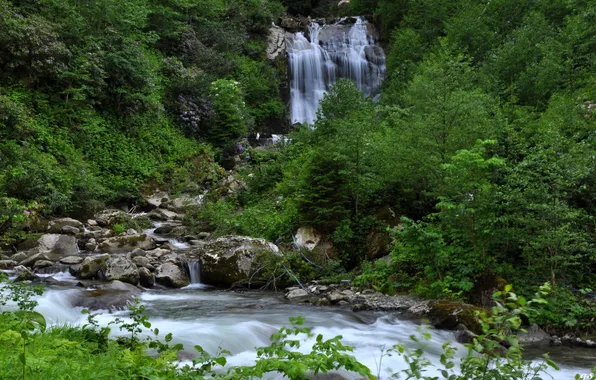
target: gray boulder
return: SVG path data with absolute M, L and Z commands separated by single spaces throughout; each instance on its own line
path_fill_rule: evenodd
M 155 280 L 153 275 L 150 271 L 150 270 L 144 267 L 140 267 L 138 271 L 139 273 L 139 281 L 141 286 L 146 287 L 153 287 Z
M 101 252 L 114 253 L 121 253 L 130 252 L 137 248 L 145 250 L 150 250 L 156 248 L 156 243 L 153 238 L 145 234 L 141 234 L 139 235 L 134 235 L 118 236 L 106 239 L 100 243 L 97 249 Z
M 189 280 L 186 271 L 179 265 L 175 263 L 171 262 L 166 262 L 158 267 L 156 273 L 155 278 L 155 282 L 167 287 L 180 288 L 189 285 Z
M 155 209 L 148 213 L 148 217 L 153 220 L 163 221 L 174 220 L 182 220 L 182 215 L 179 214 L 173 211 L 160 208 L 156 209 Z
M 76 236 L 80 234 L 81 230 L 78 229 L 78 228 L 70 226 L 65 226 L 61 228 L 60 233 Z
M 309 298 L 309 293 L 303 289 L 298 288 L 300 289 L 295 289 L 291 290 L 285 294 L 285 298 L 292 302 L 308 302 L 310 297 Z
M 145 268 L 149 270 L 154 270 L 154 266 L 152 265 L 150 261 L 147 257 L 140 256 L 136 256 L 132 258 L 132 262 L 138 267 L 141 268 L 141 267 Z
M 10 260 L 12 260 L 18 263 L 26 259 L 30 256 L 28 253 L 29 252 L 18 252 L 10 257 Z
M 0 260 L 0 269 L 10 269 L 17 266 L 18 264 L 16 261 L 12 260 Z
M 33 267 L 36 262 L 41 260 L 45 261 L 49 261 L 50 260 L 46 254 L 42 253 L 36 253 L 21 261 L 19 264 L 28 267 Z
M 128 215 L 123 211 L 115 209 L 107 209 L 109 210 L 104 210 L 94 215 L 94 220 L 99 226 L 104 227 L 111 227 L 116 221 L 128 218 Z
M 48 232 L 53 233 L 62 233 L 64 228 L 64 227 L 68 227 L 77 229 L 77 231 L 81 231 L 84 229 L 84 225 L 80 221 L 70 218 L 61 218 L 50 221 L 48 228 Z
M 24 266 L 20 265 L 16 267 L 15 266 L 14 270 L 16 277 L 14 281 L 20 282 L 21 281 L 26 281 L 33 280 L 37 277 L 31 272 L 32 271 Z
M 103 284 L 96 289 L 90 290 L 72 290 L 70 296 L 70 302 L 73 307 L 83 307 L 92 310 L 116 310 L 126 308 L 134 299 L 139 297 L 141 292 L 137 287 L 120 281 L 112 281 L 111 283 Z
M 74 265 L 79 264 L 83 261 L 83 257 L 79 256 L 68 256 L 59 260 L 61 264 L 70 265 Z
M 98 255 L 86 257 L 80 265 L 76 273 L 76 277 L 82 279 L 87 279 L 95 277 L 99 271 L 103 269 L 110 258 L 110 254 L 101 254 L 103 255 Z
M 58 260 L 65 256 L 69 256 L 78 254 L 78 248 L 75 236 L 60 234 L 45 234 L 37 238 L 27 239 L 18 246 L 19 250 L 29 250 L 36 253 L 43 253 L 53 260 Z
M 228 287 L 237 284 L 259 285 L 264 283 L 265 279 L 259 277 L 259 272 L 262 268 L 263 261 L 267 255 L 281 256 L 278 246 L 263 239 L 259 239 L 242 236 L 224 236 L 205 244 L 198 252 L 201 259 L 201 278 L 204 283 L 212 285 Z
M 111 258 L 107 261 L 104 269 L 102 269 L 102 273 L 104 278 L 109 281 L 113 281 L 116 280 L 128 283 L 133 285 L 137 285 L 139 281 L 139 273 L 137 268 L 135 264 L 129 260 L 124 257 L 117 257 L 115 258 Z
M 523 344 L 544 345 L 549 345 L 551 340 L 551 336 L 543 330 L 536 324 L 531 324 L 526 330 L 526 332 L 520 332 L 518 335 L 518 341 Z
M 54 263 L 53 261 L 45 260 L 37 260 L 33 266 L 34 269 L 37 270 L 45 268 L 51 267 L 55 264 Z

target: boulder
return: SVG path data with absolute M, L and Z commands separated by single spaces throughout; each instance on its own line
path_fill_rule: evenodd
M 109 210 L 104 210 L 94 215 L 94 219 L 100 227 L 112 227 L 117 221 L 129 218 L 127 214 L 124 211 L 115 209 L 107 209 Z
M 407 310 L 406 316 L 412 318 L 428 319 L 431 325 L 436 328 L 440 329 L 455 330 L 460 323 L 465 326 L 474 333 L 478 334 L 482 333 L 482 328 L 476 316 L 476 313 L 488 312 L 486 309 L 458 301 L 450 301 L 441 300 L 437 301 L 418 302 Z
M 309 293 L 303 289 L 297 289 L 291 290 L 285 294 L 285 298 L 292 302 L 308 302 L 310 297 L 309 298 Z
M 263 283 L 263 279 L 260 279 L 256 274 L 261 269 L 263 260 L 266 255 L 272 255 L 281 256 L 279 249 L 276 245 L 263 239 L 258 239 L 242 236 L 224 236 L 205 244 L 202 249 L 198 249 L 201 260 L 201 279 L 205 284 L 228 287 L 240 283 L 247 283 L 250 285 L 258 285 Z
M 14 269 L 16 276 L 15 280 L 17 282 L 24 281 L 34 280 L 36 277 L 29 269 L 24 266 L 20 265 L 16 267 Z
M 146 256 L 146 252 L 142 249 L 138 248 L 135 248 L 131 253 L 131 258 L 138 257 L 138 256 L 142 256 L 142 257 Z
M 373 231 L 367 236 L 366 242 L 367 252 L 367 258 L 371 260 L 383 257 L 389 253 L 390 249 L 391 238 L 387 232 Z
M 198 207 L 202 205 L 203 201 L 204 195 L 193 196 L 188 194 L 183 194 L 176 198 L 162 203 L 161 208 L 163 208 L 174 211 L 178 213 L 184 213 L 190 207 Z
M 153 270 L 154 268 L 150 261 L 147 257 L 140 256 L 136 256 L 132 258 L 132 261 L 137 267 L 142 268 L 140 267 L 145 268 L 149 270 Z
M 112 281 L 111 283 L 103 284 L 96 289 L 90 290 L 72 290 L 70 296 L 70 302 L 73 307 L 83 307 L 92 310 L 116 310 L 126 308 L 130 302 L 139 297 L 141 292 L 137 287 L 120 281 Z
M 59 232 L 63 234 L 76 236 L 80 234 L 81 230 L 75 227 L 71 226 L 65 226 L 61 228 Z
M 53 261 L 45 260 L 37 260 L 33 266 L 34 269 L 37 270 L 45 268 L 51 267 L 55 264 L 54 263 Z
M 156 243 L 154 239 L 145 234 L 138 235 L 134 235 L 118 236 L 106 239 L 100 243 L 97 249 L 101 252 L 114 253 L 121 253 L 130 252 L 137 248 L 148 250 L 156 248 Z
M 95 238 L 90 238 L 84 246 L 84 249 L 90 252 L 92 252 L 96 250 L 98 245 L 97 246 L 97 242 Z
M 301 249 L 306 249 L 312 251 L 317 245 L 322 238 L 322 234 L 318 233 L 314 228 L 310 227 L 300 227 L 297 231 L 293 238 L 296 248 Z
M 29 252 L 18 252 L 10 257 L 10 260 L 12 260 L 18 263 L 26 259 L 30 256 L 28 253 Z
M 158 267 L 156 273 L 155 278 L 155 282 L 167 287 L 178 288 L 184 287 L 189 285 L 189 281 L 188 276 L 186 272 L 182 267 L 182 266 L 172 262 L 166 262 Z
M 95 277 L 99 271 L 103 269 L 110 258 L 110 254 L 103 254 L 101 255 L 89 256 L 85 258 L 76 272 L 76 277 L 82 279 L 87 279 Z
M 60 258 L 60 262 L 61 264 L 70 265 L 74 265 L 79 264 L 83 262 L 83 258 L 80 256 L 68 256 L 61 259 Z
M 153 287 L 155 281 L 153 275 L 150 271 L 150 270 L 144 267 L 142 267 L 138 269 L 139 275 L 139 281 L 141 286 L 146 287 Z
M 30 238 L 19 244 L 18 248 L 21 250 L 28 250 L 40 253 L 45 253 L 50 259 L 57 260 L 65 256 L 69 256 L 78 254 L 78 248 L 75 236 L 60 234 L 45 234 L 37 238 Z
M 531 324 L 526 330 L 526 332 L 520 332 L 518 335 L 518 339 L 519 343 L 525 344 L 542 345 L 549 345 L 551 341 L 551 336 L 543 330 L 536 324 Z
M 156 191 L 151 195 L 147 197 L 144 198 L 145 202 L 144 208 L 147 212 L 160 207 L 162 203 L 167 202 L 169 198 L 168 194 L 164 192 L 160 191 Z
M 105 268 L 102 269 L 103 278 L 109 281 L 113 281 L 116 280 L 128 283 L 133 285 L 137 285 L 139 281 L 139 273 L 136 265 L 132 262 L 124 257 L 117 257 L 115 258 L 110 258 L 106 263 Z
M 84 225 L 80 221 L 70 218 L 58 218 L 60 219 L 55 219 L 49 222 L 48 232 L 53 233 L 63 233 L 64 226 L 65 227 L 75 228 L 77 231 L 81 231 L 84 229 Z
M 148 215 L 149 218 L 153 220 L 162 221 L 177 220 L 181 220 L 182 216 L 175 212 L 173 211 L 159 208 L 151 211 Z
M 10 269 L 17 266 L 18 264 L 16 261 L 12 260 L 0 260 L 0 269 Z
M 19 264 L 28 267 L 33 267 L 36 262 L 41 260 L 45 261 L 49 261 L 50 260 L 46 254 L 42 253 L 36 253 L 21 261 Z

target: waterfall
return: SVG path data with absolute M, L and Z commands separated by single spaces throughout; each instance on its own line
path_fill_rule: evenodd
M 385 69 L 385 56 L 382 48 L 375 44 L 374 31 L 373 26 L 361 17 L 356 17 L 354 25 L 345 25 L 346 18 L 336 24 L 322 26 L 314 21 L 309 27 L 309 41 L 303 33 L 287 34 L 286 40 L 291 80 L 290 88 L 291 104 L 291 123 L 311 123 L 315 121 L 320 101 L 333 83 L 340 78 L 346 78 L 354 81 L 357 86 L 368 96 L 378 96 Z
M 199 284 L 201 283 L 200 274 L 201 268 L 199 259 L 195 261 L 189 262 L 187 263 L 188 267 L 189 275 L 191 284 Z

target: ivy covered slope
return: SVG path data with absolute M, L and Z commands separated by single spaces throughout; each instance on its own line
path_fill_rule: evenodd
M 279 78 L 265 57 L 266 33 L 272 21 L 285 10 L 276 0 L 253 0 L 155 1 L 151 0 L 78 2 L 69 0 L 15 1 L 0 0 L 0 196 L 27 202 L 37 201 L 46 213 L 63 213 L 89 212 L 107 202 L 136 199 L 146 183 L 178 190 L 186 184 L 213 180 L 215 167 L 212 163 L 214 154 L 220 159 L 229 153 L 230 145 L 257 125 L 264 125 L 284 112 L 279 96 Z
M 298 128 L 285 149 L 250 152 L 251 163 L 244 168 L 248 190 L 208 205 L 201 215 L 222 233 L 240 233 L 291 242 L 297 227 L 312 226 L 333 244 L 335 257 L 347 271 L 362 264 L 366 270 L 356 281 L 390 292 L 405 290 L 431 297 L 456 298 L 478 302 L 476 290 L 510 282 L 523 294 L 530 294 L 544 281 L 552 282 L 555 299 L 539 319 L 543 325 L 570 329 L 594 327 L 594 292 L 596 285 L 595 207 L 596 203 L 596 41 L 596 4 L 592 1 L 529 1 L 507 0 L 475 1 L 351 0 L 351 14 L 373 13 L 388 47 L 387 74 L 380 104 L 364 98 L 351 82 L 338 82 L 324 99 L 314 128 Z M 390 252 L 392 262 L 365 263 Z M 305 266 L 303 280 L 313 275 Z

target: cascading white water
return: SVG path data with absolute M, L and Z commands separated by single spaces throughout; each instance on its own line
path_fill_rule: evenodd
M 278 297 L 264 293 L 237 293 L 186 288 L 179 290 L 149 290 L 141 293 L 141 300 L 146 305 L 153 327 L 159 329 L 162 338 L 169 332 L 173 333 L 175 343 L 183 343 L 187 357 L 191 357 L 194 345 L 198 344 L 214 355 L 221 347 L 229 350 L 228 365 L 251 365 L 256 358 L 256 347 L 266 346 L 271 343 L 269 337 L 281 327 L 288 324 L 288 316 L 303 315 L 307 325 L 313 328 L 314 337 L 300 336 L 301 346 L 299 350 L 305 354 L 312 347 L 318 334 L 322 334 L 326 339 L 339 335 L 343 336 L 342 342 L 354 347 L 354 356 L 376 373 L 379 364 L 380 380 L 390 379 L 391 373 L 408 367 L 406 361 L 398 355 L 386 356 L 381 360 L 382 348 L 387 349 L 400 342 L 410 348 L 420 347 L 408 337 L 416 332 L 417 327 L 414 323 L 391 316 L 368 312 L 355 313 L 349 310 L 337 308 L 319 308 L 302 305 L 298 306 L 285 303 Z M 46 317 L 51 325 L 73 324 L 81 325 L 86 323 L 86 315 L 81 314 L 81 308 L 73 308 L 69 302 L 73 289 L 63 290 L 50 290 L 38 299 L 39 305 L 36 309 Z M 555 379 L 572 379 L 576 373 L 587 374 L 590 361 L 593 356 L 590 349 L 578 349 L 562 351 L 566 356 L 562 358 L 556 356 L 557 347 L 550 347 L 552 358 L 563 361 L 562 370 L 551 373 Z M 431 339 L 424 343 L 425 356 L 438 368 L 442 367 L 440 363 L 441 345 L 448 341 L 453 341 L 453 332 L 430 329 Z M 96 319 L 104 327 L 117 318 L 130 322 L 127 311 L 119 311 L 112 313 L 102 313 Z M 347 379 L 358 379 L 362 376 L 343 371 L 337 371 Z M 268 380 L 281 380 L 285 378 L 277 374 L 271 374 L 262 378 Z M 459 351 L 458 356 L 465 355 L 466 351 L 461 345 L 454 343 Z M 441 376 L 437 369 L 430 369 L 425 375 Z M 113 336 L 127 333 L 112 328 Z
M 190 282 L 192 284 L 199 284 L 201 283 L 200 272 L 201 268 L 199 259 L 195 261 L 189 262 L 187 263 L 189 272 Z
M 368 96 L 374 96 L 378 94 L 385 70 L 385 56 L 382 48 L 376 45 L 372 25 L 360 17 L 356 17 L 353 25 L 349 26 L 344 24 L 345 20 L 337 24 L 322 26 L 314 22 L 309 27 L 309 41 L 303 33 L 288 34 L 286 40 L 291 80 L 290 94 L 291 98 L 291 122 L 312 124 L 315 120 L 320 101 L 333 83 L 341 78 L 346 78 L 354 81 L 357 86 Z

